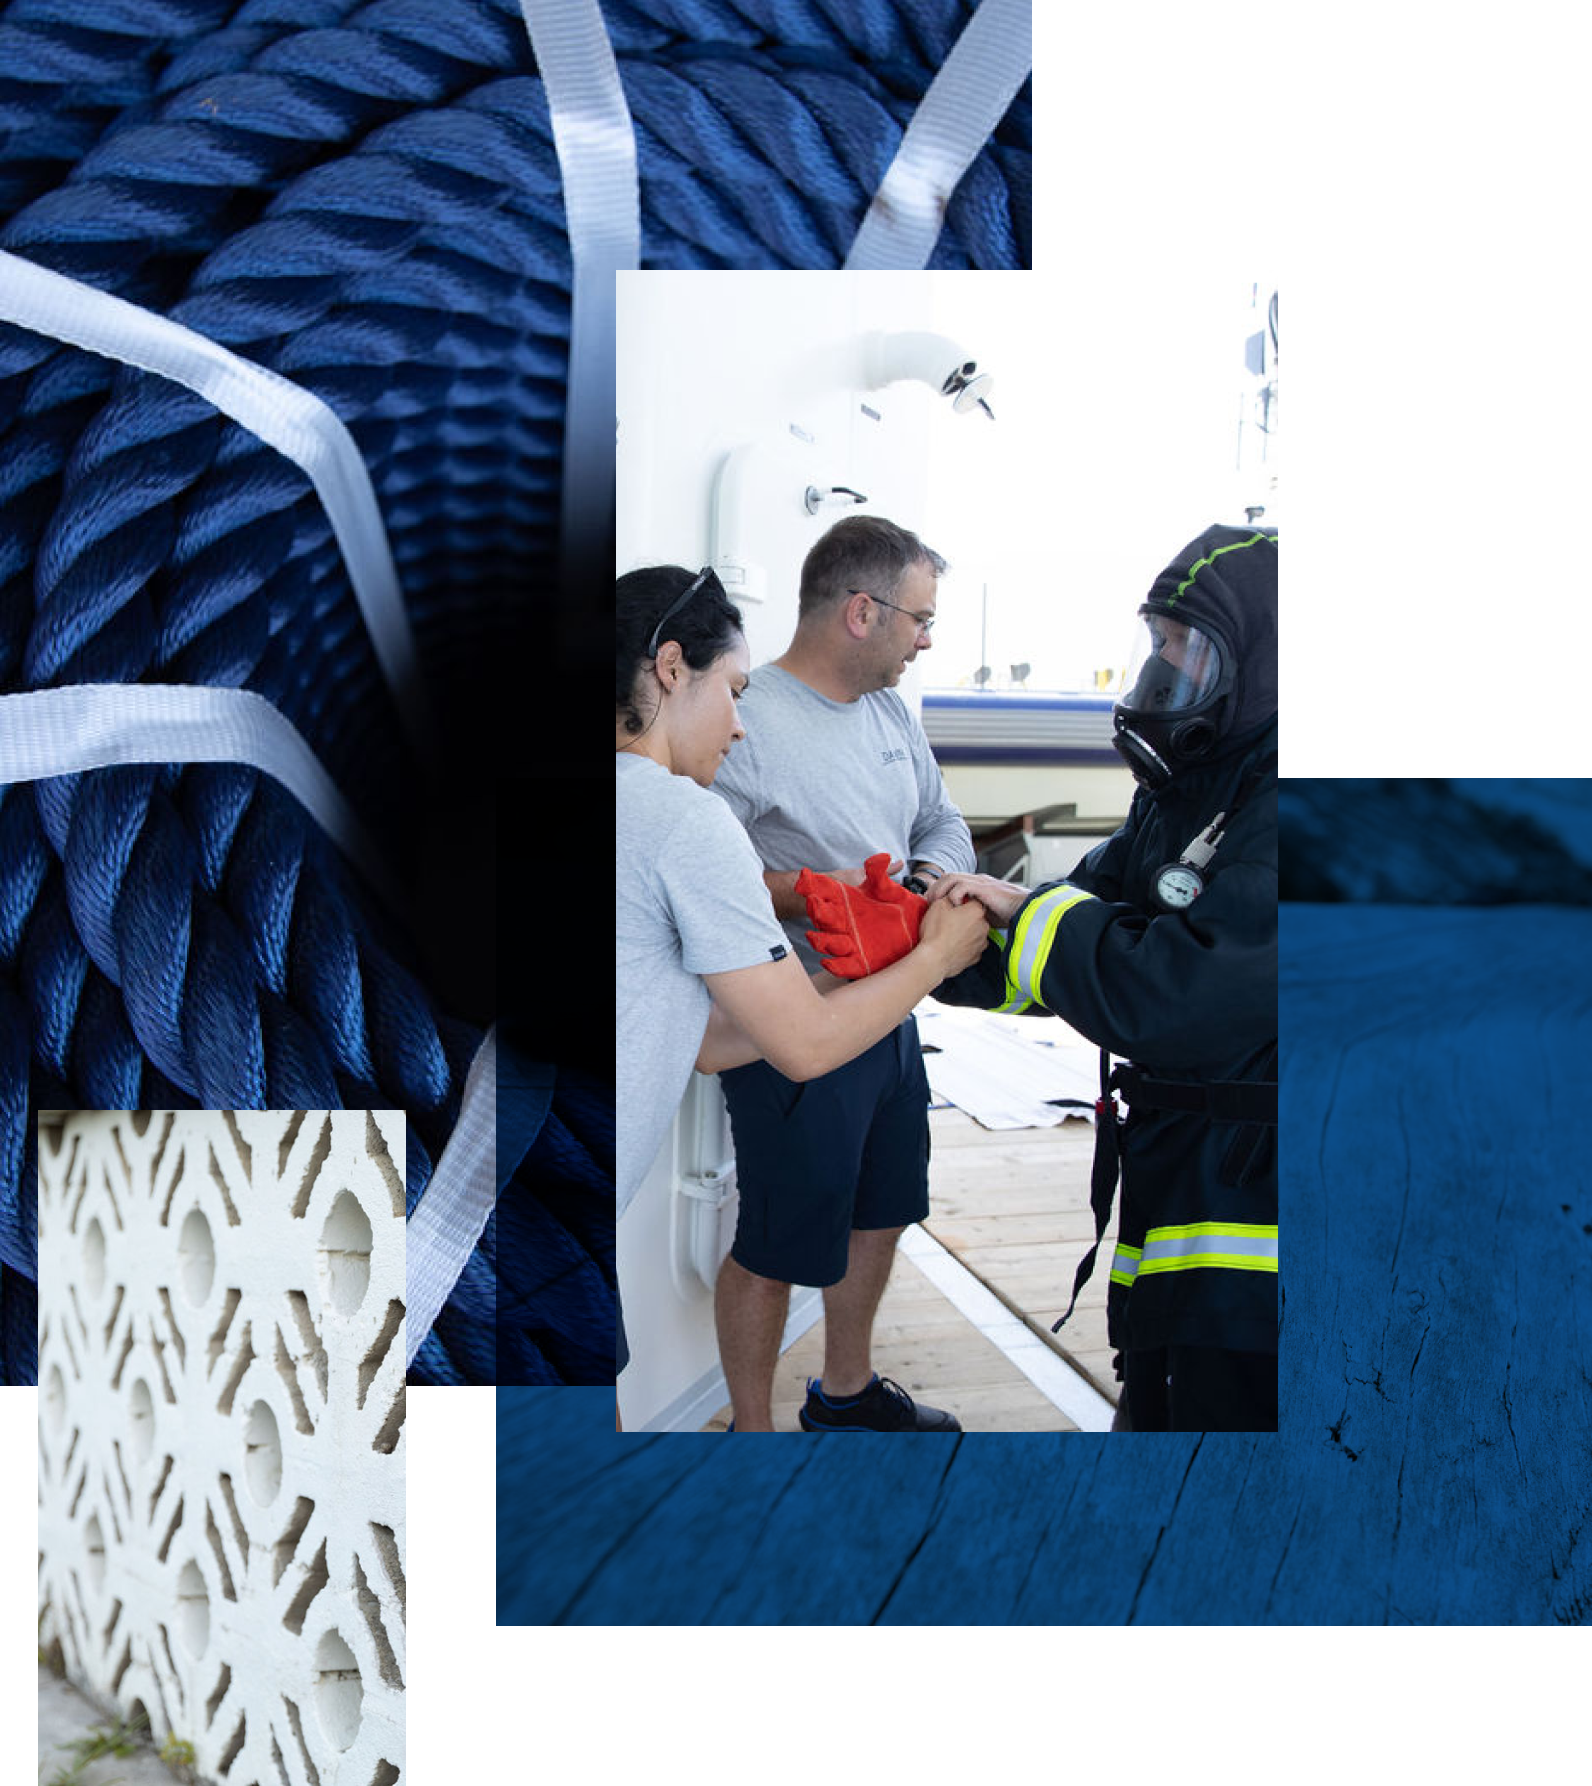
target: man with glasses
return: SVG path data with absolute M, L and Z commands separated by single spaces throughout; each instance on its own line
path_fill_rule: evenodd
M 820 963 L 804 934 L 812 925 L 794 882 L 805 867 L 860 887 L 866 857 L 885 850 L 916 892 L 947 870 L 971 870 L 976 858 L 967 827 L 948 795 L 921 726 L 894 688 L 919 651 L 930 646 L 943 560 L 912 533 L 880 517 L 852 516 L 838 522 L 813 546 L 802 566 L 797 630 L 783 656 L 753 671 L 739 710 L 747 733 L 713 782 L 753 839 L 776 910 L 795 951 L 811 970 Z M 718 1337 L 738 1431 L 771 1430 L 770 1398 L 793 1282 L 824 1288 L 824 1375 L 812 1382 L 800 1418 L 803 1430 L 960 1430 L 954 1415 L 919 1404 L 872 1368 L 872 1326 L 902 1229 L 927 1214 L 928 1090 L 913 1018 L 844 1068 L 798 1086 L 761 1061 L 721 1075 L 734 1137 L 741 1200 L 736 1236 L 715 1288 Z

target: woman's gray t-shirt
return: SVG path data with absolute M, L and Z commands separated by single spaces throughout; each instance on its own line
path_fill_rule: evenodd
M 616 980 L 617 1210 L 622 1215 L 645 1176 L 686 1089 L 708 1020 L 711 999 L 701 977 L 780 959 L 789 951 L 749 838 L 724 801 L 645 756 L 616 751 Z

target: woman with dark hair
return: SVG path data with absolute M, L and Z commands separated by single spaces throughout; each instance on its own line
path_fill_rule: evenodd
M 986 934 L 980 907 L 941 903 L 926 912 L 918 945 L 905 957 L 866 979 L 843 985 L 823 973 L 824 996 L 789 950 L 750 840 L 725 803 L 706 791 L 742 731 L 736 706 L 751 666 L 739 615 L 712 571 L 663 566 L 631 571 L 616 584 L 616 756 L 617 1214 L 623 1215 L 666 1134 L 693 1069 L 712 1073 L 762 1057 L 796 1082 L 826 1074 L 890 1034 L 925 994 L 981 956 Z M 619 1369 L 629 1357 L 620 1320 Z

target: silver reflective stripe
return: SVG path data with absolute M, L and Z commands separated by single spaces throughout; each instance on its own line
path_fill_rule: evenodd
M 1058 925 L 1063 915 L 1074 906 L 1095 896 L 1065 882 L 1029 900 L 1019 916 L 1007 964 L 1008 1001 L 1001 1009 L 1019 1009 L 1028 1001 L 1043 1006 L 1041 980 Z
M 1119 1245 L 1116 1249 L 1113 1259 L 1110 1276 L 1113 1281 L 1131 1284 L 1139 1268 L 1140 1258 L 1140 1250 Z
M 1005 997 L 1001 1003 L 993 1008 L 997 1013 L 1020 1013 L 1029 1009 L 1029 1001 L 1021 995 L 1015 993 L 1008 978 L 1005 987 Z M 1008 931 L 1004 928 L 989 928 L 988 933 L 988 940 L 1001 952 L 1004 959 L 1008 941 Z
M 1223 1265 L 1239 1269 L 1276 1270 L 1278 1254 L 1277 1230 L 1253 1225 L 1202 1223 L 1179 1229 L 1151 1230 L 1147 1233 L 1139 1267 L 1141 1273 L 1206 1265 Z

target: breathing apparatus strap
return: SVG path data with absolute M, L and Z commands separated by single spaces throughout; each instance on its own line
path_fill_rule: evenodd
M 1110 1081 L 1111 1087 L 1125 1092 L 1129 1106 L 1201 1114 L 1216 1122 L 1276 1125 L 1278 1120 L 1278 1089 L 1276 1081 L 1220 1081 L 1203 1083 L 1157 1079 L 1128 1064 L 1115 1070 Z
M 1095 1239 L 1076 1271 L 1071 1299 L 1065 1312 L 1053 1325 L 1051 1332 L 1058 1332 L 1073 1312 L 1081 1289 L 1091 1276 L 1102 1239 L 1109 1221 L 1120 1169 L 1120 1110 L 1113 1093 L 1113 1075 L 1109 1050 L 1102 1048 L 1100 1054 L 1101 1093 L 1096 1103 L 1096 1141 L 1091 1177 L 1090 1201 L 1095 1218 Z
M 1077 1269 L 1068 1308 L 1051 1329 L 1058 1332 L 1074 1311 L 1079 1293 L 1092 1274 L 1110 1216 L 1120 1172 L 1120 1131 L 1123 1120 L 1115 1093 L 1120 1089 L 1134 1108 L 1167 1110 L 1205 1116 L 1212 1122 L 1241 1124 L 1224 1162 L 1224 1175 L 1240 1186 L 1249 1183 L 1274 1145 L 1270 1132 L 1278 1123 L 1278 1086 L 1275 1079 L 1197 1083 L 1157 1079 L 1126 1063 L 1112 1069 L 1109 1051 L 1101 1049 L 1101 1096 L 1096 1102 L 1096 1142 L 1091 1178 L 1091 1207 L 1095 1216 L 1095 1240 Z M 1260 1067 L 1262 1072 L 1275 1071 L 1275 1044 Z

